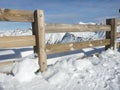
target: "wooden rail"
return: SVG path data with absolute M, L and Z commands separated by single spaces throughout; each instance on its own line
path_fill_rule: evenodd
M 111 29 L 112 28 L 108 25 L 87 25 L 73 24 L 48 24 L 45 26 L 46 32 L 47 33 L 54 33 L 67 32 L 88 32 L 101 31 L 110 31 Z
M 116 35 L 116 37 L 120 37 L 120 32 L 117 32 Z
M 120 20 L 118 18 L 117 21 L 117 25 L 120 25 Z
M 5 9 L 0 9 L 0 21 L 9 21 L 22 22 L 34 22 L 34 12 L 32 11 L 23 10 L 19 10 Z
M 7 48 L 20 47 L 31 46 L 35 46 L 36 45 L 35 36 L 8 36 L 6 37 L 0 37 L 0 48 Z
M 117 45 L 118 48 L 120 48 L 120 42 L 118 42 Z
M 104 39 L 106 40 L 101 40 L 87 41 L 79 42 L 71 43 L 63 44 L 59 44 L 47 45 L 46 48 L 46 52 L 49 54 L 59 53 L 63 52 L 72 51 L 85 48 L 90 48 L 100 46 L 109 45 L 110 43 L 110 39 Z

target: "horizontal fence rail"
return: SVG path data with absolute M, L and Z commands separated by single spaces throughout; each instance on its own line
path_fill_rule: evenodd
M 118 42 L 117 45 L 118 48 L 120 48 L 120 42 Z
M 120 32 L 117 32 L 116 35 L 116 37 L 120 37 Z
M 34 22 L 34 12 L 32 11 L 22 10 L 18 10 L 4 9 L 0 9 L 0 21 L 9 21 L 22 22 Z
M 118 18 L 117 21 L 117 25 L 120 25 L 120 20 Z
M 72 51 L 85 48 L 90 48 L 100 46 L 109 45 L 110 43 L 110 39 L 106 39 L 104 40 L 99 40 L 89 41 L 77 42 L 73 43 L 59 44 L 48 45 L 46 46 L 46 50 L 47 54 L 61 53 L 62 52 Z
M 101 31 L 110 31 L 111 29 L 110 25 L 87 25 L 73 24 L 46 24 L 45 27 L 46 33 L 54 33 L 67 32 L 88 32 Z
M 7 48 L 20 47 L 31 46 L 35 46 L 36 45 L 35 36 L 5 36 L 7 37 L 3 36 L 5 37 L 0 37 L 0 48 Z

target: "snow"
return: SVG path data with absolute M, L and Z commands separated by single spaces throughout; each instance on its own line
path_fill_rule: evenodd
M 81 22 L 78 23 L 84 25 L 85 24 L 96 25 L 96 23 L 90 22 L 87 23 Z
M 25 58 L 14 66 L 13 71 L 13 75 L 10 74 L 8 75 L 1 73 L 0 74 L 0 90 L 44 90 L 42 89 L 49 90 L 93 90 L 119 90 L 120 88 L 120 54 L 118 51 L 114 51 L 110 49 L 109 50 L 102 52 L 98 57 L 94 55 L 91 57 L 76 60 L 76 58 L 74 57 L 62 59 L 58 59 L 55 63 L 51 64 L 48 65 L 48 69 L 46 72 L 42 73 L 36 73 L 36 70 L 38 70 L 37 58 L 34 58 L 29 56 Z
M 0 36 L 19 36 L 24 35 L 22 36 L 27 35 L 32 35 L 32 33 L 31 29 L 21 30 L 23 29 L 19 29 L 15 30 L 3 30 L 5 31 L 0 30 Z
M 33 59 L 27 58 L 23 58 L 25 59 L 20 60 L 20 62 L 14 66 L 13 70 L 12 71 L 13 75 L 14 74 L 15 79 L 22 83 L 23 82 L 28 82 L 32 80 L 35 76 L 35 72 L 39 69 L 39 66 L 37 62 Z
M 32 53 L 30 48 L 30 53 L 27 48 L 23 48 L 24 52 L 21 53 L 21 58 L 16 61 L 14 65 L 8 66 L 6 67 L 10 69 L 11 73 L 8 73 L 8 74 L 0 72 L 0 90 L 120 90 L 120 54 L 117 50 L 113 50 L 109 49 L 107 51 L 103 51 L 99 56 L 93 55 L 89 57 L 83 58 L 87 52 L 88 52 L 94 49 L 92 48 L 83 49 L 84 53 L 80 53 L 64 56 L 53 58 L 48 58 L 48 69 L 47 71 L 42 73 L 36 71 L 39 69 L 38 60 L 37 56 L 33 54 Z M 86 36 L 85 33 L 71 33 L 53 34 L 48 34 L 48 36 L 46 36 L 46 43 L 50 44 L 57 43 L 62 43 L 69 42 L 73 41 L 74 42 L 78 41 L 96 39 L 100 38 L 104 38 L 104 32 L 100 33 L 96 32 L 90 33 L 92 32 L 88 32 Z M 11 35 L 16 36 L 21 34 L 24 35 L 29 35 L 31 34 L 31 30 L 27 31 L 18 30 L 16 31 L 2 31 L 0 32 L 0 36 L 4 36 Z M 15 54 L 15 52 L 13 52 L 18 50 L 16 49 L 9 49 L 5 50 L 1 50 L 0 53 L 1 57 L 2 55 L 7 56 L 7 54 Z M 0 69 L 4 69 L 5 67 L 0 68 Z

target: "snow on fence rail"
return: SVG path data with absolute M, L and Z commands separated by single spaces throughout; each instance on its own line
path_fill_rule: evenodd
M 117 24 L 120 24 L 120 20 L 114 19 L 107 19 L 106 21 L 106 25 L 88 25 L 70 24 L 46 24 L 45 26 L 44 19 L 44 14 L 42 10 L 29 11 L 23 10 L 18 10 L 4 9 L 0 9 L 0 21 L 8 21 L 25 22 L 30 22 L 32 23 L 32 27 L 33 35 L 29 36 L 14 36 L 4 37 L 0 37 L 0 48 L 4 48 L 19 47 L 30 46 L 34 46 L 34 52 L 38 54 L 39 63 L 40 67 L 40 71 L 42 72 L 46 70 L 47 70 L 47 54 L 59 53 L 61 52 L 72 51 L 74 50 L 86 48 L 100 46 L 105 46 L 106 49 L 112 47 L 115 49 L 115 39 L 118 37 L 120 37 L 120 33 L 116 33 L 116 28 Z M 62 44 L 45 45 L 45 33 L 54 33 L 71 32 L 94 32 L 97 31 L 102 31 L 106 32 L 106 39 L 100 40 L 87 41 L 70 43 Z

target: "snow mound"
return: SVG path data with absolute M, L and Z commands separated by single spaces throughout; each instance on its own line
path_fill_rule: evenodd
M 91 62 L 89 60 L 85 59 L 81 60 L 80 61 L 78 60 L 74 62 L 74 64 L 77 70 L 84 70 L 88 69 L 88 66 L 90 68 L 93 66 Z M 87 67 L 86 67 L 86 66 L 87 66 Z
M 48 79 L 48 82 L 53 85 L 59 85 L 63 83 L 63 82 L 66 83 L 67 83 L 68 79 L 69 79 L 69 75 L 65 72 L 63 71 L 59 71 L 61 72 L 56 73 Z
M 26 57 L 28 58 L 25 58 L 21 60 L 20 61 L 20 62 L 16 64 L 12 71 L 12 72 L 15 76 L 15 79 L 22 83 L 23 82 L 29 82 L 30 81 L 36 76 L 35 73 L 39 68 L 39 66 L 37 62 L 33 59 Z

